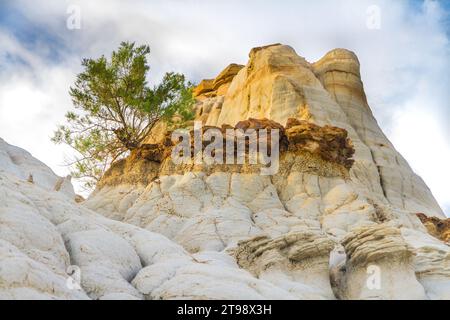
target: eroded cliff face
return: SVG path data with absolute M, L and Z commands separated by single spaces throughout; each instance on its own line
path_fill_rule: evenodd
M 292 293 L 265 280 L 257 278 L 238 266 L 232 255 L 224 252 L 210 251 L 191 253 L 178 244 L 159 233 L 154 233 L 134 225 L 109 219 L 77 203 L 73 194 L 54 189 L 53 182 L 60 179 L 50 169 L 23 150 L 9 145 L 0 139 L 1 166 L 0 171 L 0 300 L 9 299 L 239 299 L 300 299 L 299 293 Z M 28 177 L 30 172 L 35 174 L 32 182 Z M 301 297 L 311 297 L 303 293 Z
M 202 81 L 196 90 L 196 118 L 210 128 L 258 128 L 275 127 L 281 130 L 280 171 L 272 176 L 260 176 L 253 166 L 220 165 L 173 166 L 164 151 L 164 137 L 160 135 L 158 143 L 141 147 L 140 152 L 150 148 L 146 160 L 133 161 L 133 156 L 123 161 L 130 167 L 152 166 L 151 179 L 130 180 L 122 164 L 112 167 L 86 205 L 106 216 L 162 234 L 180 244 L 190 253 L 225 252 L 234 256 L 237 264 L 258 279 L 263 279 L 300 297 L 356 299 L 435 298 L 446 298 L 450 278 L 448 246 L 430 235 L 415 213 L 422 212 L 431 217 L 443 217 L 443 213 L 424 182 L 415 174 L 381 131 L 369 108 L 360 76 L 360 66 L 355 53 L 342 49 L 332 50 L 316 63 L 309 63 L 288 46 L 276 44 L 252 49 L 246 66 L 230 65 L 214 79 Z M 367 287 L 368 265 L 379 267 L 382 287 L 374 290 Z M 283 136 L 288 137 L 283 148 Z M 430 262 L 433 256 L 440 262 Z M 330 152 L 334 147 L 340 152 Z
M 230 65 L 214 79 L 202 81 L 196 89 L 196 119 L 222 132 L 231 128 L 276 128 L 280 130 L 280 167 L 276 174 L 264 176 L 256 165 L 217 164 L 175 165 L 170 156 L 173 145 L 164 126 L 160 124 L 145 143 L 128 157 L 114 164 L 102 179 L 94 193 L 80 206 L 64 195 L 24 180 L 27 173 L 0 172 L 0 195 L 3 201 L 0 210 L 0 227 L 7 225 L 9 232 L 0 232 L 3 247 L 0 272 L 0 295 L 6 297 L 92 298 L 97 299 L 123 298 L 254 299 L 450 299 L 450 250 L 445 226 L 440 222 L 445 217 L 426 185 L 411 169 L 381 131 L 368 106 L 360 76 L 358 60 L 354 53 L 341 49 L 334 50 L 313 64 L 296 54 L 291 47 L 277 44 L 251 50 L 248 65 Z M 64 290 L 64 270 L 70 261 L 82 269 L 81 291 Z M 39 233 L 39 242 L 18 237 L 19 232 L 36 232 L 25 218 L 8 220 L 14 207 L 21 208 L 20 214 L 29 213 L 36 221 L 35 226 L 48 231 Z M 31 272 L 27 266 L 17 270 L 20 261 L 35 264 L 40 276 L 32 281 L 21 275 Z M 52 292 L 48 283 L 59 289 Z
M 199 104 L 201 116 L 208 125 L 234 124 L 249 117 L 270 119 L 285 125 L 289 118 L 305 120 L 321 125 L 332 125 L 347 130 L 356 150 L 355 157 L 355 164 L 351 173 L 353 182 L 359 185 L 360 192 L 366 191 L 371 196 L 401 209 L 417 212 L 426 212 L 427 215 L 442 216 L 442 212 L 429 190 L 420 177 L 415 174 L 403 158 L 396 150 L 381 131 L 368 106 L 361 79 L 359 62 L 355 54 L 343 49 L 337 49 L 330 52 L 317 62 L 311 64 L 297 54 L 291 47 L 282 45 L 273 45 L 254 49 L 250 53 L 250 59 L 246 67 L 242 68 L 235 77 L 224 95 L 207 98 Z

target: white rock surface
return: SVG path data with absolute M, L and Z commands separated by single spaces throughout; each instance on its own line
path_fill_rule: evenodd
M 294 294 L 267 281 L 256 278 L 246 271 L 240 268 L 227 252 L 204 252 L 197 254 L 190 254 L 179 245 L 163 236 L 132 225 L 108 219 L 78 204 L 61 192 L 52 191 L 16 176 L 10 169 L 0 171 L 0 299 L 174 299 L 178 298 L 201 299 L 296 299 Z M 35 171 L 46 170 L 45 166 L 34 159 Z M 77 289 L 77 274 L 72 274 L 71 270 L 80 270 L 80 285 Z M 53 173 L 46 178 L 57 180 Z M 16 172 L 22 172 L 20 166 Z
M 399 229 L 382 224 L 372 226 L 360 227 L 347 234 L 343 241 L 343 245 L 347 254 L 346 269 L 341 292 L 342 298 L 349 299 L 409 299 L 414 300 L 426 298 L 425 289 L 418 281 L 415 274 L 414 266 L 412 262 L 412 252 L 402 237 Z
M 75 197 L 75 195 L 70 176 L 64 178 L 56 176 L 49 167 L 33 157 L 30 153 L 20 148 L 7 144 L 0 136 L 0 171 L 1 171 L 11 174 L 16 177 L 25 180 L 30 181 L 43 188 L 50 191 L 58 191 L 70 197 Z
M 450 299 L 450 246 L 429 235 L 415 213 L 422 212 L 430 216 L 444 216 L 425 184 L 411 169 L 380 130 L 368 107 L 359 73 L 359 63 L 353 53 L 340 49 L 331 52 L 314 64 L 309 63 L 288 46 L 277 45 L 253 50 L 248 64 L 224 87 L 199 101 L 203 119 L 212 125 L 231 124 L 248 117 L 266 117 L 284 124 L 289 117 L 312 121 L 320 125 L 330 124 L 346 129 L 355 146 L 355 163 L 349 173 L 343 174 L 306 155 L 290 159 L 290 165 L 273 176 L 227 170 L 164 173 L 145 183 L 124 179 L 124 183 L 104 184 L 83 204 L 76 204 L 70 180 L 58 177 L 46 166 L 21 149 L 9 145 L 0 138 L 0 299 L 346 299 Z M 373 279 L 373 270 L 379 270 L 379 279 Z M 373 280 L 381 286 L 368 285 Z

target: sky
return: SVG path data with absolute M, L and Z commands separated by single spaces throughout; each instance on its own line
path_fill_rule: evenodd
M 426 182 L 446 213 L 450 214 L 450 90 L 450 1 L 444 0 L 324 0 L 310 1 L 218 0 L 214 1 L 174 0 L 148 1 L 90 0 L 0 0 L 0 136 L 9 143 L 23 148 L 48 165 L 59 175 L 67 175 L 69 170 L 64 164 L 72 153 L 67 147 L 55 145 L 49 140 L 57 124 L 64 123 L 64 115 L 72 106 L 68 91 L 81 67 L 82 57 L 97 57 L 115 50 L 121 41 L 134 41 L 151 46 L 149 83 L 157 83 L 166 71 L 183 72 L 192 82 L 213 77 L 231 62 L 245 64 L 251 47 L 274 43 L 287 44 L 312 63 L 334 48 L 346 48 L 355 52 L 361 63 L 361 73 L 370 106 L 382 129 L 411 166 Z

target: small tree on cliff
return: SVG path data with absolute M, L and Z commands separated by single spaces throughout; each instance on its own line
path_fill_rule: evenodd
M 122 42 L 118 50 L 113 52 L 109 60 L 103 56 L 98 59 L 83 59 L 82 64 L 84 71 L 78 74 L 74 85 L 69 92 L 76 110 L 66 113 L 67 125 L 59 126 L 52 139 L 56 143 L 64 143 L 75 149 L 77 155 L 75 160 L 70 163 L 75 178 L 84 178 L 86 187 L 92 188 L 108 167 L 115 161 L 127 155 L 128 152 L 138 147 L 148 135 L 158 121 L 171 121 L 176 114 L 181 121 L 191 119 L 193 115 L 192 108 L 193 103 L 192 90 L 192 84 L 186 81 L 184 75 L 173 73 L 166 73 L 161 83 L 151 88 L 147 85 L 146 78 L 149 68 L 147 57 L 150 52 L 149 45 L 137 46 L 133 43 Z

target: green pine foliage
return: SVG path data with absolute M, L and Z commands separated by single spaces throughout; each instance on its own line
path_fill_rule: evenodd
M 72 168 L 72 175 L 76 178 L 83 179 L 87 188 L 92 189 L 103 174 L 113 162 L 124 157 L 132 150 L 140 146 L 155 125 L 160 121 L 165 121 L 170 124 L 174 118 L 178 118 L 178 125 L 193 118 L 193 108 L 194 100 L 192 94 L 193 84 L 187 81 L 184 75 L 176 73 L 166 73 L 162 80 L 157 86 L 151 87 L 147 84 L 146 78 L 150 69 L 147 59 L 151 49 L 147 45 L 137 46 L 133 43 L 123 42 L 117 50 L 113 52 L 109 60 L 104 56 L 97 59 L 82 59 L 82 65 L 84 69 L 77 77 L 74 85 L 69 92 L 76 110 L 66 113 L 66 124 L 58 127 L 52 139 L 57 144 L 67 144 L 76 151 L 77 157 L 70 164 Z

